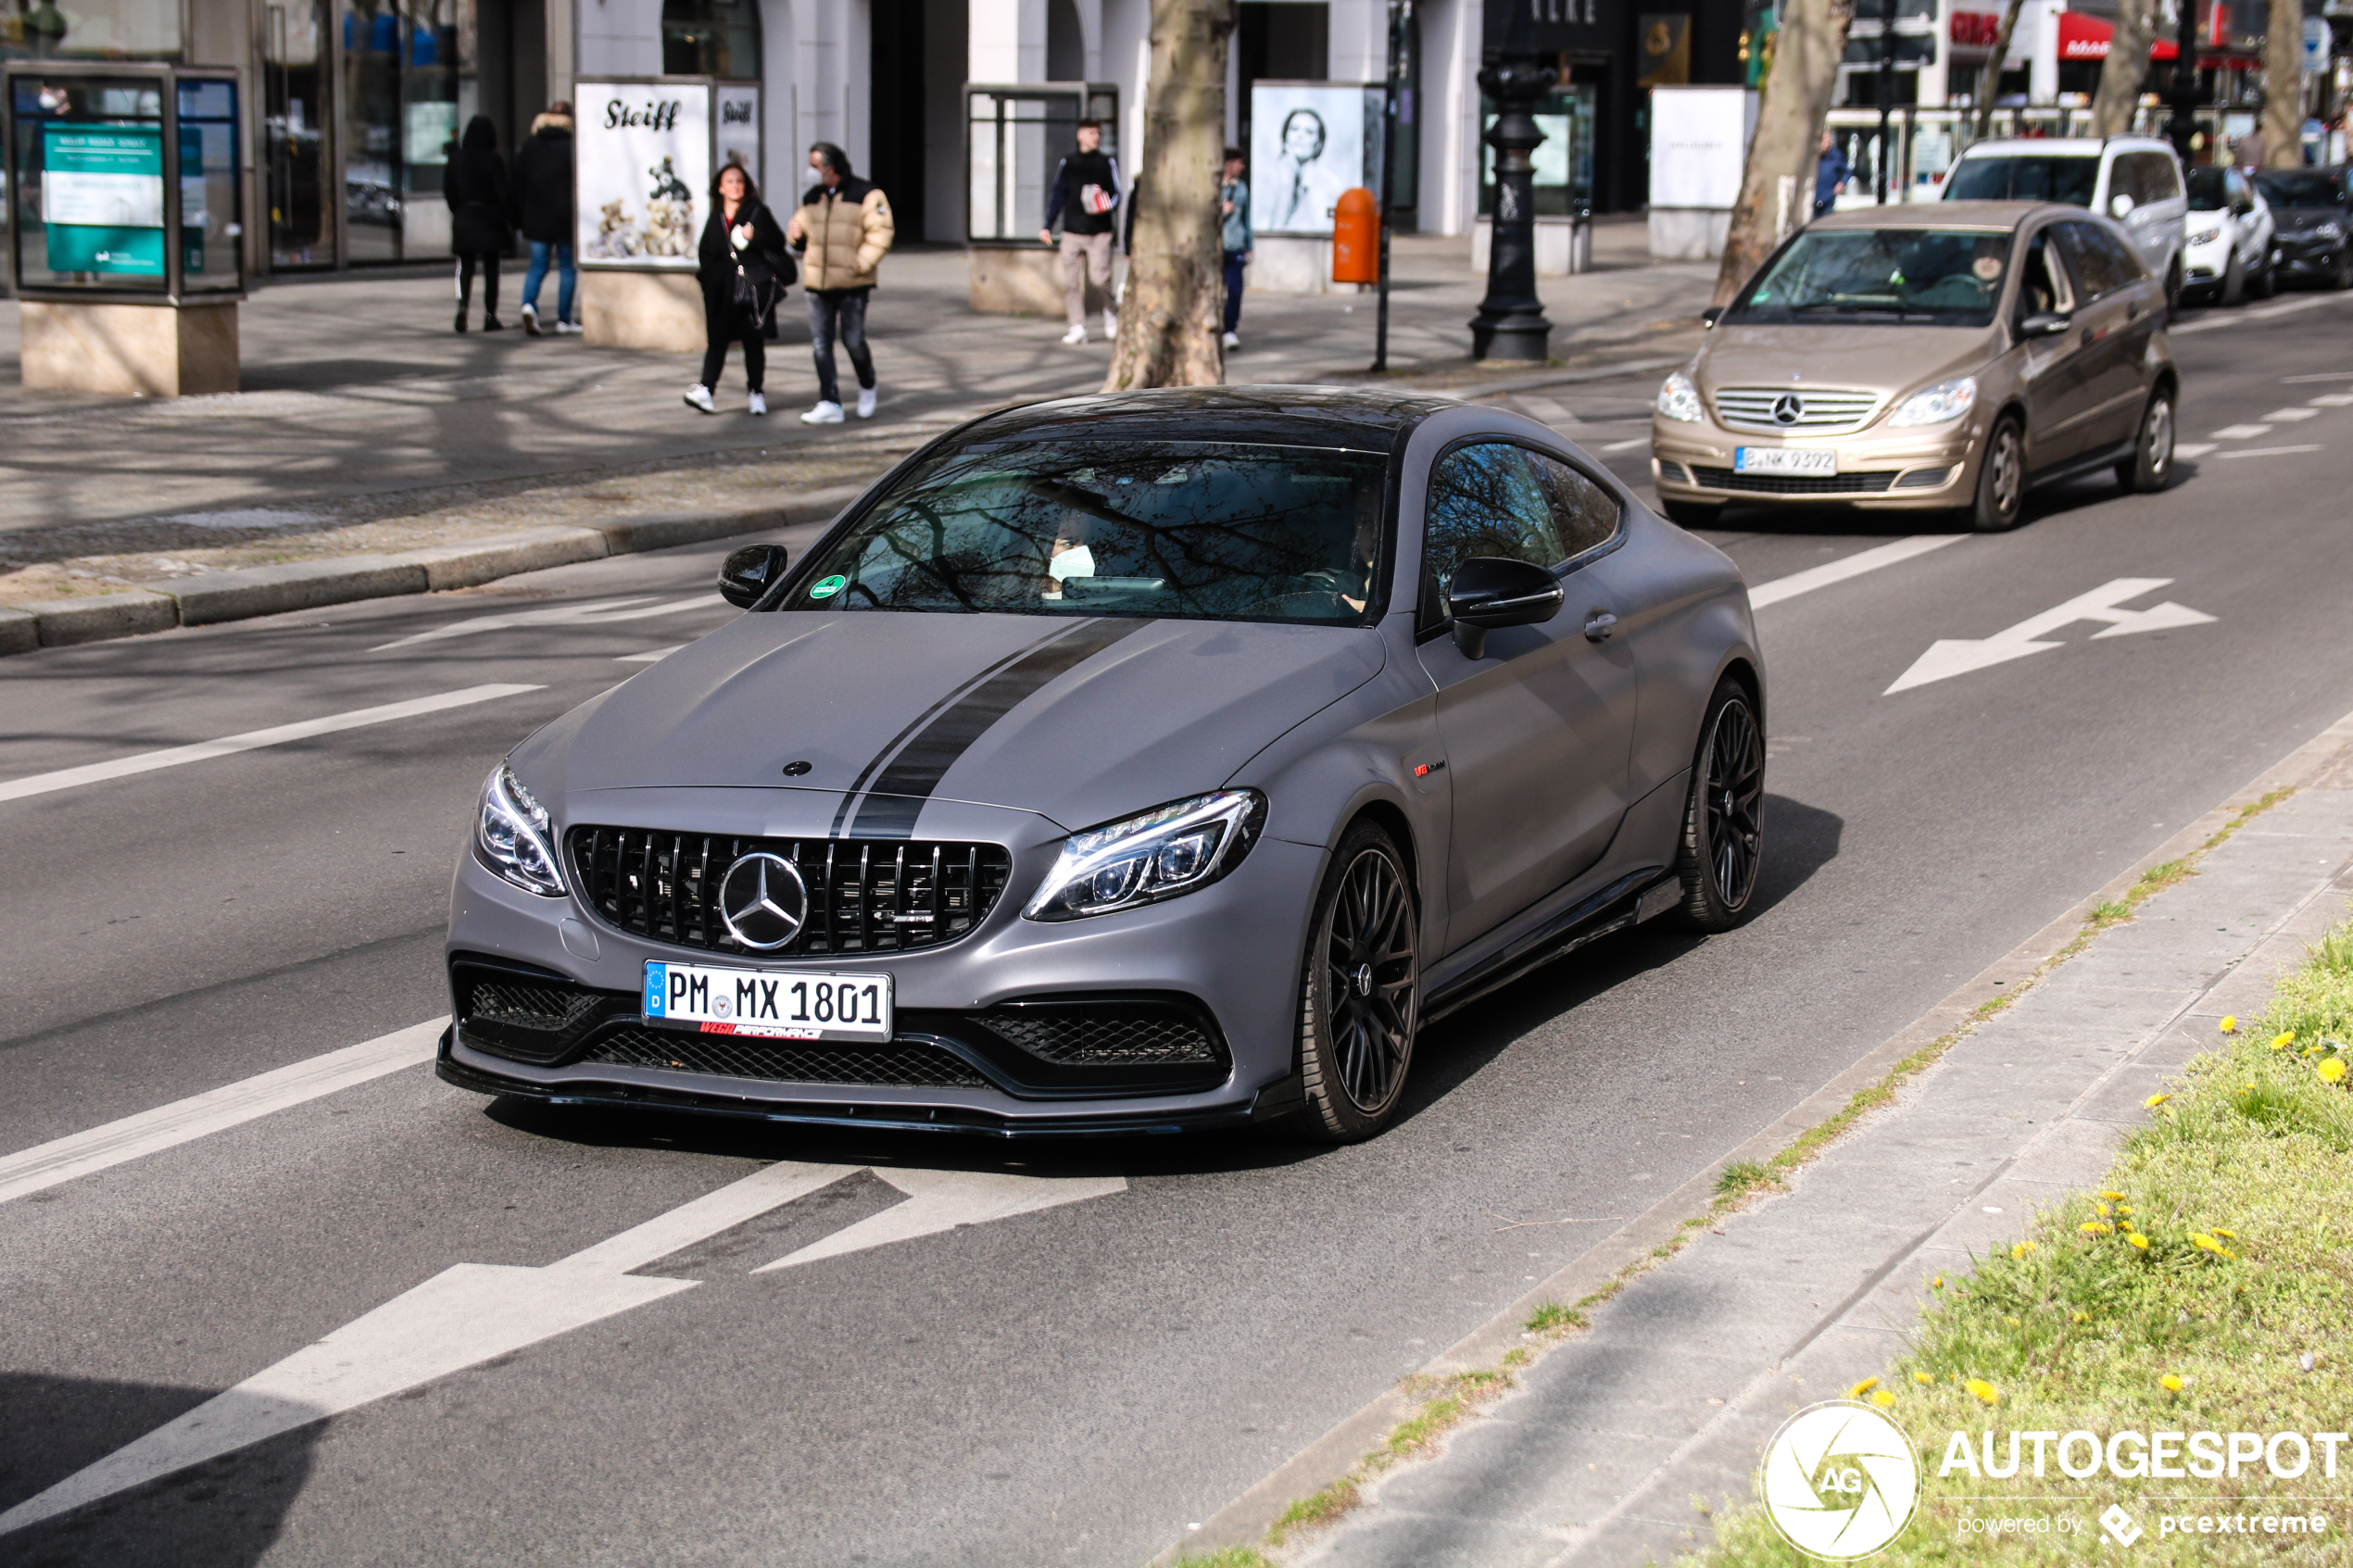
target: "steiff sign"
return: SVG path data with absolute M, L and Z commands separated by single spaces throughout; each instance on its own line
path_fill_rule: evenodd
M 649 83 L 579 82 L 574 91 L 580 112 L 576 135 L 578 257 L 583 267 L 692 271 L 713 171 L 712 89 L 709 82 Z

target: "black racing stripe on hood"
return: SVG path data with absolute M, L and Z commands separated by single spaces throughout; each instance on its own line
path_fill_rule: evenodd
M 1147 619 L 1107 619 L 1088 621 L 1027 652 L 975 686 L 928 722 L 886 768 L 858 808 L 850 837 L 909 838 L 925 805 L 949 770 L 984 734 L 1017 705 L 1053 680 L 1153 622 Z

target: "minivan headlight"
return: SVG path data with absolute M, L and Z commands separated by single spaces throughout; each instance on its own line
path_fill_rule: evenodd
M 486 865 L 503 879 L 526 891 L 544 897 L 561 897 L 567 889 L 551 841 L 549 815 L 503 762 L 488 775 L 483 790 L 477 823 L 476 849 Z
M 1114 822 L 1071 835 L 1023 915 L 1033 921 L 1067 921 L 1107 913 L 1180 896 L 1214 883 L 1239 863 L 1264 824 L 1266 800 L 1258 791 L 1225 790 L 1173 802 Z
M 1891 426 L 1914 426 L 1944 423 L 1959 418 L 1973 406 L 1977 386 L 1974 377 L 1962 377 L 1944 382 L 1913 394 L 1897 408 L 1888 421 Z
M 2219 238 L 2221 232 L 2220 223 L 2209 226 L 2193 230 L 2187 234 L 2187 245 L 2194 246 L 2206 245 Z
M 1704 411 L 1695 386 L 1684 372 L 1678 370 L 1669 374 L 1663 383 L 1656 397 L 1656 410 L 1663 418 L 1684 422 L 1697 422 L 1704 419 Z

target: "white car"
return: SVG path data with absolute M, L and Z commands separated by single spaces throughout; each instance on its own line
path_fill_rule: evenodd
M 2269 205 L 2252 179 L 2237 169 L 2204 167 L 2190 170 L 2188 185 L 2189 214 L 2185 221 L 2185 293 L 2222 306 L 2237 305 L 2246 295 L 2266 299 L 2274 292 L 2277 257 L 2276 226 Z
M 2086 207 L 2120 221 L 2152 275 L 2163 280 L 2168 307 L 2178 307 L 2186 279 L 2183 221 L 2190 210 L 2181 166 L 2170 144 L 2152 136 L 2130 135 L 2107 138 L 1991 139 L 1971 144 L 1956 162 L 1942 193 L 1946 200 L 2047 200 Z

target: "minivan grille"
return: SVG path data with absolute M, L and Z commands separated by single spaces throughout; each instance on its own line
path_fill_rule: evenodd
M 728 930 L 717 906 L 717 889 L 728 867 L 743 855 L 763 850 L 792 861 L 807 886 L 809 902 L 803 925 L 783 947 L 761 950 L 762 958 L 900 951 L 936 947 L 965 935 L 986 917 L 1003 892 L 1011 871 L 1011 853 L 999 845 L 880 839 L 772 839 L 581 825 L 568 835 L 571 857 L 586 902 L 601 918 L 623 930 L 665 943 L 722 952 L 749 952 Z
M 1721 387 L 1714 394 L 1720 420 L 1727 427 L 1768 432 L 1794 432 L 1815 434 L 1837 433 L 1860 427 L 1877 408 L 1881 395 L 1870 391 L 1783 387 Z M 1791 420 L 1776 419 L 1776 406 L 1787 398 Z
M 1888 491 L 1896 470 L 1798 475 L 1753 474 L 1720 468 L 1700 467 L 1693 470 L 1698 484 L 1706 488 L 1763 494 L 1805 495 L 1873 494 Z

